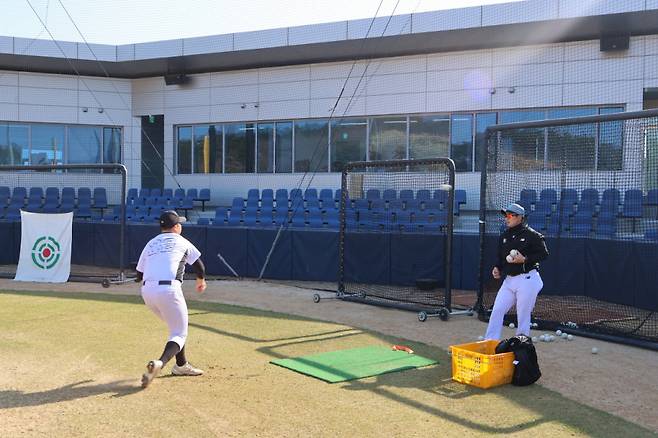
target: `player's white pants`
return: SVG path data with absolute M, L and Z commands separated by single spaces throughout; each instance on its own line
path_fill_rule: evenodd
M 153 312 L 157 316 L 165 322 L 169 329 L 169 336 L 168 341 L 176 342 L 182 350 L 185 344 L 188 331 L 188 313 L 185 299 L 182 290 L 180 282 L 174 280 L 172 285 L 158 285 L 157 282 L 151 282 L 147 281 L 141 288 L 141 293 L 145 303 Z
M 497 294 L 486 332 L 485 339 L 501 340 L 502 329 L 504 316 L 515 304 L 518 322 L 517 335 L 522 334 L 530 337 L 531 313 L 534 307 L 537 297 L 543 286 L 543 282 L 539 273 L 537 270 L 533 270 L 528 273 L 515 276 L 507 276 Z

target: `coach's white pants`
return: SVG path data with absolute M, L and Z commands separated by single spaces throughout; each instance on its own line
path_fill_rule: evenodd
M 142 286 L 141 293 L 144 301 L 148 308 L 168 325 L 169 335 L 168 341 L 176 342 L 182 350 L 185 344 L 188 331 L 188 313 L 185 299 L 182 290 L 180 282 L 174 280 L 172 285 L 158 285 L 157 282 L 147 282 Z
M 534 307 L 537 297 L 543 286 L 543 282 L 539 273 L 537 270 L 533 270 L 528 273 L 515 276 L 507 276 L 497 294 L 486 332 L 485 339 L 500 340 L 501 336 L 504 317 L 507 312 L 516 304 L 516 309 L 518 326 L 516 334 L 530 336 L 531 313 Z

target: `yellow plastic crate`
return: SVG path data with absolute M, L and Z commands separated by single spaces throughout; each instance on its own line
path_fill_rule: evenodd
M 495 354 L 495 349 L 499 341 L 491 340 L 482 341 L 452 346 L 450 347 L 452 358 L 452 379 L 459 382 L 485 389 L 505 384 L 511 383 L 514 369 L 514 352 Z

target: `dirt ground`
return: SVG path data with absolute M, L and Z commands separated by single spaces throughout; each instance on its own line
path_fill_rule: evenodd
M 540 384 L 563 395 L 567 398 L 604 411 L 658 432 L 658 417 L 654 414 L 658 401 L 658 356 L 656 352 L 584 338 L 578 337 L 572 342 L 560 340 L 550 343 L 538 343 L 538 353 L 543 375 Z M 224 280 L 210 282 L 207 292 L 199 296 L 193 289 L 193 282 L 186 282 L 184 287 L 187 300 L 216 302 L 278 312 L 334 322 L 420 342 L 446 349 L 451 345 L 473 341 L 484 332 L 486 326 L 475 317 L 455 316 L 446 322 L 433 318 L 424 323 L 418 322 L 415 313 L 331 299 L 334 295 L 327 292 L 318 292 L 324 297 L 319 304 L 313 303 L 312 297 L 317 291 L 280 283 Z M 28 283 L 0 280 L 0 290 L 15 290 L 77 292 L 97 292 L 126 295 L 139 295 L 139 288 L 133 282 L 104 289 L 99 284 L 71 283 L 61 285 Z M 505 328 L 504 336 L 513 336 L 513 330 Z M 595 355 L 591 353 L 592 346 L 600 351 Z

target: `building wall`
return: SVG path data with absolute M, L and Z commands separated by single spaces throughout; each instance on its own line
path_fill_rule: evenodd
M 319 118 L 328 118 L 348 76 L 346 90 L 332 117 L 372 115 L 447 112 L 566 106 L 624 104 L 627 111 L 641 110 L 643 88 L 658 87 L 658 35 L 631 38 L 629 51 L 614 53 L 600 52 L 598 40 L 549 45 L 506 48 L 400 57 L 357 62 L 352 70 L 352 62 L 324 63 L 193 75 L 190 83 L 182 86 L 166 86 L 162 77 L 131 80 L 94 78 L 20 72 L 0 72 L 0 120 L 114 125 L 124 127 L 124 160 L 129 172 L 129 186 L 140 186 L 140 115 L 165 114 L 165 187 L 210 187 L 216 203 L 228 203 L 233 196 L 244 196 L 248 188 L 290 188 L 298 186 L 303 174 L 276 174 L 174 175 L 174 126 L 180 124 Z M 478 208 L 479 173 L 459 173 L 456 185 L 469 190 L 468 208 Z M 340 184 L 340 174 L 315 174 L 310 186 L 338 188 Z M 628 164 L 634 163 L 638 155 L 631 153 L 625 155 Z M 309 175 L 301 186 L 308 184 Z

